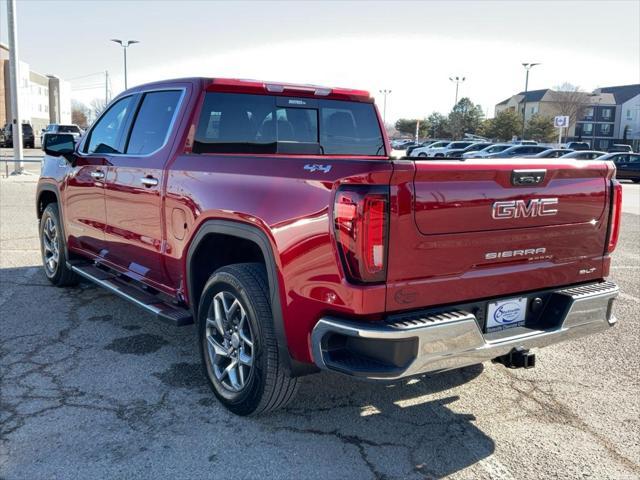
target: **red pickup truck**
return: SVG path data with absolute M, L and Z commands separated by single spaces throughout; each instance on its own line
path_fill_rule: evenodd
M 437 160 L 391 159 L 389 143 L 373 100 L 365 91 L 242 80 L 196 78 L 152 83 L 131 89 L 116 97 L 79 142 L 67 134 L 46 134 L 44 147 L 46 154 L 36 197 L 45 273 L 56 286 L 73 285 L 83 276 L 175 325 L 196 324 L 204 371 L 216 396 L 230 410 L 240 415 L 257 414 L 284 406 L 294 397 L 299 376 L 324 369 L 366 379 L 388 381 L 428 372 L 443 371 L 496 359 L 510 367 L 532 367 L 535 359 L 530 349 L 604 330 L 616 323 L 611 307 L 619 289 L 606 279 L 619 232 L 621 195 L 611 162 L 552 159 Z

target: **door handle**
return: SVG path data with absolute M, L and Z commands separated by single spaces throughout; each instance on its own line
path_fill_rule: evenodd
M 146 187 L 150 187 L 157 186 L 158 184 L 158 179 L 149 176 L 147 177 L 142 177 L 140 180 L 141 184 L 145 186 Z
M 105 175 L 105 173 L 104 172 L 100 170 L 98 170 L 90 172 L 90 176 L 94 179 L 96 180 L 100 180 L 104 179 Z

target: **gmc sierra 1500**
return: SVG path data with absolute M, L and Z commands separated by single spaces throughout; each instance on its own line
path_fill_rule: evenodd
M 142 85 L 126 91 L 113 101 L 78 143 L 70 134 L 46 134 L 45 156 L 36 202 L 45 275 L 57 286 L 72 285 L 83 276 L 177 326 L 196 323 L 204 371 L 216 396 L 231 411 L 243 415 L 265 412 L 286 405 L 294 396 L 299 376 L 322 369 L 374 380 L 391 380 L 428 372 L 447 370 L 494 359 L 512 367 L 534 365 L 530 349 L 604 330 L 616 322 L 611 307 L 619 289 L 606 278 L 619 231 L 621 192 L 611 162 L 532 159 L 390 159 L 388 139 L 371 96 L 365 91 L 240 80 L 193 78 Z

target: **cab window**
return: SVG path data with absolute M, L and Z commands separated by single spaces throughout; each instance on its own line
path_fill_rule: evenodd
M 122 153 L 119 149 L 119 145 L 127 116 L 133 106 L 133 98 L 130 96 L 121 99 L 114 103 L 102 117 L 98 121 L 92 129 L 85 148 L 85 153 L 99 153 L 103 154 L 116 153 Z
M 163 146 L 169 133 L 169 129 L 174 118 L 182 92 L 178 90 L 170 90 L 146 93 L 136 115 L 131 132 L 126 150 L 126 154 L 137 155 L 144 155 L 152 153 Z

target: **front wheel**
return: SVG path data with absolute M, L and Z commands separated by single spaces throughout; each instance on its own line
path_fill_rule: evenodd
M 64 238 L 61 225 L 62 225 L 57 203 L 51 203 L 45 208 L 40 221 L 40 238 L 42 259 L 45 273 L 49 281 L 59 287 L 75 285 L 79 282 L 79 278 L 67 265 L 67 260 L 65 252 Z
M 423 157 L 421 158 L 427 157 L 427 154 L 423 153 L 418 154 L 418 157 Z
M 200 349 L 204 370 L 214 394 L 227 409 L 238 415 L 256 415 L 284 407 L 292 400 L 297 390 L 297 379 L 291 378 L 283 367 L 273 326 L 273 318 L 269 298 L 269 288 L 264 266 L 260 264 L 246 263 L 230 265 L 220 268 L 210 277 L 204 288 L 198 311 L 198 328 Z

